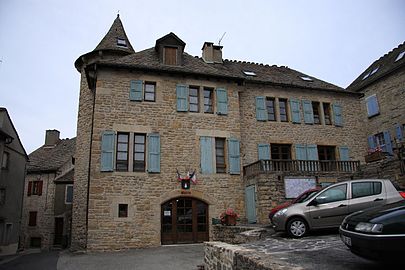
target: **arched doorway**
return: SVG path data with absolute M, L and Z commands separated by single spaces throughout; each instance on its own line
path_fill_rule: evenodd
M 172 199 L 161 205 L 161 241 L 163 245 L 167 244 L 186 243 L 197 243 L 210 240 L 208 232 L 209 228 L 208 221 L 208 205 L 202 201 L 194 198 L 186 197 L 181 197 Z

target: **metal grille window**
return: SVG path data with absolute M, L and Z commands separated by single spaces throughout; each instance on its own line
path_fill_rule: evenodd
M 140 171 L 144 172 L 145 170 L 145 143 L 146 135 L 144 134 L 134 134 L 134 154 L 133 167 L 133 171 Z
M 288 122 L 287 104 L 287 100 L 285 99 L 279 99 L 279 105 L 280 117 L 280 121 L 283 122 Z
M 155 93 L 156 87 L 156 83 L 154 82 L 145 82 L 144 87 L 144 99 L 145 101 L 149 101 L 154 102 L 156 99 L 156 91 Z
M 213 91 L 212 89 L 204 88 L 204 113 L 213 113 Z
M 266 105 L 268 117 L 269 122 L 270 121 L 274 121 L 276 120 L 275 113 L 275 100 L 276 99 L 267 97 L 266 100 Z
M 128 171 L 128 154 L 129 134 L 127 133 L 118 133 L 117 136 L 117 144 L 116 165 L 116 170 L 119 171 Z
M 223 138 L 215 138 L 216 164 L 216 172 L 219 173 L 226 173 L 225 153 L 225 139 Z
M 325 124 L 326 125 L 330 125 L 332 124 L 331 117 L 331 111 L 330 104 L 328 103 L 323 103 L 324 118 Z
M 194 87 L 190 86 L 189 89 L 189 111 L 192 112 L 199 112 L 199 89 L 198 87 Z
M 320 106 L 319 102 L 312 102 L 313 115 L 314 123 L 315 124 L 321 124 L 320 119 Z

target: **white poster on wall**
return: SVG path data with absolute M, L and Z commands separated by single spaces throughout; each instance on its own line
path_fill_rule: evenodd
M 288 177 L 284 178 L 285 191 L 285 195 L 287 199 L 292 199 L 297 197 L 306 190 L 311 189 L 316 187 L 316 179 L 311 177 Z

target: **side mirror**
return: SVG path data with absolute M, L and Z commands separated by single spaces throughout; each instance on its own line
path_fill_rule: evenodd
M 319 203 L 315 197 L 314 199 L 307 204 L 307 206 L 317 206 Z

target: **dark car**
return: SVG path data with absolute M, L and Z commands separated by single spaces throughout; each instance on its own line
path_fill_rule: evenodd
M 317 187 L 315 188 L 306 190 L 296 198 L 294 200 L 285 202 L 279 205 L 278 205 L 272 209 L 271 210 L 268 216 L 271 222 L 273 217 L 276 212 L 293 204 L 302 202 L 312 195 L 321 190 L 321 187 Z
M 346 244 L 354 254 L 372 260 L 380 260 L 400 258 L 405 254 L 405 199 L 397 202 L 356 212 L 346 217 L 342 223 L 339 230 L 342 241 Z

